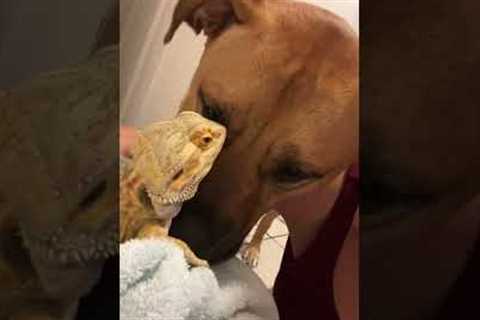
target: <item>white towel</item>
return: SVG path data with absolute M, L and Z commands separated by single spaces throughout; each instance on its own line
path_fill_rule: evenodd
M 202 267 L 191 268 L 186 262 L 182 251 L 167 240 L 132 240 L 120 245 L 120 320 L 192 320 L 249 319 L 261 319 L 257 316 L 248 313 L 247 289 L 239 281 L 230 281 L 227 286 L 220 287 L 216 277 L 210 268 Z

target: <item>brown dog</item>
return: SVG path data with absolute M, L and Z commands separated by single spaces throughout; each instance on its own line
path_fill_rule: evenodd
M 225 146 L 211 172 L 203 182 L 195 199 L 187 203 L 172 226 L 171 235 L 184 239 L 199 256 L 214 262 L 230 257 L 237 252 L 245 236 L 263 213 L 273 208 L 280 209 L 291 228 L 295 223 L 295 217 L 277 207 L 278 203 L 291 196 L 317 189 L 328 190 L 357 158 L 358 116 L 358 37 L 344 21 L 333 14 L 314 6 L 285 0 L 220 0 L 188 1 L 183 0 L 177 7 L 166 41 L 170 40 L 179 24 L 185 21 L 198 32 L 203 29 L 208 37 L 205 50 L 188 92 L 181 106 L 180 110 L 193 110 L 228 127 L 228 135 Z

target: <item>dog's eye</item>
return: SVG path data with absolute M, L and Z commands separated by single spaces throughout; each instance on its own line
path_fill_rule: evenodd
M 207 118 L 215 122 L 225 125 L 225 118 L 222 112 L 218 107 L 210 105 L 204 104 L 202 110 L 202 115 Z
M 227 127 L 228 125 L 228 120 L 225 113 L 224 112 L 218 105 L 209 98 L 200 90 L 199 95 L 201 101 L 202 107 L 202 115 L 206 118 L 213 121 L 223 125 L 223 126 Z
M 300 183 L 305 182 L 311 178 L 313 178 L 311 174 L 305 171 L 298 166 L 294 164 L 285 164 L 276 169 L 274 173 L 274 178 L 277 183 L 285 185 L 295 185 Z

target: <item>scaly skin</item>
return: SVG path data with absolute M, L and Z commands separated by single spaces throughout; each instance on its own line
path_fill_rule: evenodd
M 174 119 L 169 121 L 154 123 L 139 132 L 137 143 L 133 148 L 131 161 L 125 159 L 121 169 L 120 180 L 120 241 L 123 242 L 133 238 L 160 238 L 172 241 L 182 248 L 188 263 L 194 266 L 207 266 L 207 262 L 198 258 L 183 241 L 168 237 L 168 230 L 171 220 L 180 210 L 183 202 L 192 198 L 195 194 L 199 184 L 210 170 L 223 145 L 226 135 L 226 129 L 222 126 L 207 119 L 196 113 L 190 112 L 183 112 Z
M 3 170 L 0 186 L 0 319 L 69 319 L 74 317 L 79 298 L 88 293 L 98 280 L 105 260 L 118 250 L 118 210 L 117 195 L 118 177 L 117 170 L 118 158 L 111 155 L 117 154 L 118 98 L 118 51 L 115 46 L 98 52 L 83 63 L 58 72 L 45 74 L 0 95 L 0 116 L 2 120 L 0 127 L 0 166 Z

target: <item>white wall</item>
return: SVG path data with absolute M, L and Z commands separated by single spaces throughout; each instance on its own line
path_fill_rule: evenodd
M 169 118 L 175 114 L 182 99 L 187 90 L 203 49 L 205 38 L 201 36 L 196 37 L 192 31 L 184 25 L 179 29 L 172 43 L 164 48 L 162 41 L 170 20 L 176 1 L 170 0 L 122 0 L 123 5 L 121 17 L 125 17 L 122 22 L 122 70 L 122 107 L 123 121 L 128 125 L 140 126 L 158 120 Z M 302 1 L 321 6 L 334 12 L 349 21 L 358 34 L 359 26 L 359 0 L 304 0 Z M 142 42 L 145 46 L 142 52 Z M 140 8 L 137 3 L 143 4 Z
M 121 107 L 122 121 L 127 124 L 135 126 L 140 126 L 156 120 L 168 118 L 174 115 L 181 100 L 187 89 L 202 52 L 205 38 L 201 36 L 195 37 L 194 33 L 186 26 L 182 25 L 175 35 L 174 40 L 167 46 L 163 46 L 163 38 L 168 28 L 170 20 L 176 1 L 170 0 L 121 0 Z
M 359 33 L 359 0 L 297 0 L 320 6 L 335 13 L 343 18 L 350 23 L 356 32 Z

